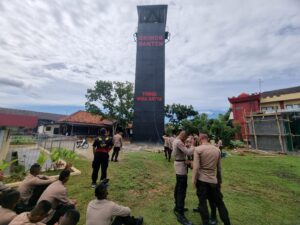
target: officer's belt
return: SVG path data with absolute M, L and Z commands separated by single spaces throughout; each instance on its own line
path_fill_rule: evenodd
M 174 160 L 177 162 L 185 162 L 187 160 L 184 159 L 182 160 Z
M 110 148 L 98 148 L 98 150 L 97 148 L 95 152 L 97 152 L 108 153 L 110 150 Z

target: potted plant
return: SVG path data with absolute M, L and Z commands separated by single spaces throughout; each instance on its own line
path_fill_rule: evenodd
M 72 161 L 77 157 L 76 153 L 71 151 L 67 149 L 62 148 L 58 148 L 53 151 L 52 151 L 50 156 L 53 164 L 54 169 L 58 169 L 64 167 L 64 169 L 72 170 L 71 169 L 72 165 Z M 59 159 L 62 159 L 66 161 L 66 163 L 64 163 Z

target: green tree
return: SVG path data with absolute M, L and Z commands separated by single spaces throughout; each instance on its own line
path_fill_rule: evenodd
M 224 114 L 220 114 L 217 118 L 209 119 L 207 114 L 203 113 L 197 115 L 192 118 L 186 118 L 175 122 L 175 124 L 171 122 L 175 120 L 171 120 L 170 123 L 166 125 L 166 130 L 170 130 L 172 127 L 178 133 L 179 128 L 183 129 L 191 133 L 207 133 L 210 138 L 217 139 L 222 139 L 224 146 L 230 146 L 230 141 L 235 138 L 235 134 L 240 132 L 240 126 L 233 126 L 229 118 L 230 110 Z
M 118 126 L 125 129 L 129 122 L 131 122 L 133 118 L 133 84 L 127 81 L 125 82 L 119 82 L 105 81 L 99 80 L 101 81 L 97 81 L 93 89 L 88 89 L 86 95 L 87 101 L 85 105 L 87 111 L 92 113 L 101 115 L 107 118 L 116 120 L 116 127 Z
M 193 106 L 192 105 L 186 106 L 188 105 L 175 104 L 171 104 L 173 105 L 166 105 L 165 108 L 165 115 L 169 120 L 171 123 L 175 124 L 179 124 L 181 120 L 187 119 L 194 116 L 198 115 L 198 112 L 194 110 Z
M 230 143 L 232 139 L 234 139 L 236 134 L 240 133 L 240 126 L 233 126 L 231 121 L 229 118 L 229 114 L 230 116 L 231 109 L 230 109 L 224 114 L 219 114 L 218 118 L 214 119 L 212 125 L 211 123 L 210 131 L 211 135 L 212 135 L 217 139 L 222 139 L 223 143 L 223 145 L 228 146 L 230 146 Z
M 199 132 L 196 125 L 194 121 L 186 119 L 185 119 L 180 122 L 181 126 L 180 125 L 181 129 L 182 129 L 186 131 L 191 134 L 195 133 L 195 134 L 199 133 Z
M 196 133 L 194 134 L 201 133 L 207 133 L 209 136 L 209 124 L 208 115 L 204 113 L 203 114 L 197 115 L 194 118 L 190 119 L 185 119 L 180 121 L 180 127 L 185 130 L 189 133 Z

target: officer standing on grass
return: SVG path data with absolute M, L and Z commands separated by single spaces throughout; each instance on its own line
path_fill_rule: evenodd
M 93 170 L 92 175 L 92 187 L 95 188 L 97 184 L 96 182 L 98 177 L 98 173 L 101 166 L 101 176 L 100 180 L 103 180 L 107 178 L 107 170 L 109 162 L 109 152 L 112 148 L 113 145 L 112 138 L 107 135 L 107 131 L 105 128 L 101 128 L 100 132 L 100 136 L 94 141 L 93 146 L 94 159 L 92 165 Z
M 223 196 L 221 192 L 221 185 L 222 181 L 221 174 L 221 153 L 219 149 L 215 146 L 209 143 L 207 134 L 200 134 L 199 137 L 200 143 L 201 145 L 195 148 L 194 154 L 193 169 L 193 174 L 192 179 L 193 183 L 197 189 L 197 194 L 199 201 L 199 210 L 202 220 L 203 225 L 209 225 L 213 223 L 210 221 L 208 209 L 207 204 L 207 200 L 209 200 L 217 206 L 221 219 L 225 225 L 231 225 L 227 209 L 223 201 Z
M 112 161 L 118 162 L 118 158 L 119 152 L 121 149 L 123 145 L 123 143 L 122 132 L 121 134 L 118 130 L 117 132 L 118 133 L 114 135 L 113 138 L 113 146 L 114 144 L 113 153 L 111 158 L 111 162 Z
M 182 223 L 184 225 L 192 225 L 192 223 L 185 217 L 184 212 L 188 210 L 185 207 L 185 201 L 187 186 L 187 171 L 188 173 L 187 156 L 193 155 L 194 149 L 193 143 L 191 143 L 191 146 L 185 146 L 185 144 L 184 144 L 188 137 L 186 131 L 181 131 L 179 135 L 177 137 L 173 142 L 173 150 L 172 154 L 174 155 L 175 159 L 174 163 L 174 167 L 176 175 L 176 184 L 174 192 L 175 204 L 174 212 L 177 217 L 178 222 Z

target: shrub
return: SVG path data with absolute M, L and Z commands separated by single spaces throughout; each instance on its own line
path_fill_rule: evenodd
M 13 136 L 10 142 L 11 145 L 16 145 L 31 144 L 35 144 L 36 142 L 36 141 L 33 137 L 27 136 Z
M 238 140 L 231 140 L 230 143 L 233 148 L 240 148 L 244 147 L 244 143 L 242 141 Z
M 77 157 L 76 153 L 67 149 L 63 148 L 55 148 L 51 153 L 51 155 L 50 156 L 53 163 L 52 164 L 54 168 L 57 168 L 63 165 L 59 159 L 63 159 L 65 160 L 67 164 L 65 165 L 67 169 L 72 167 L 72 163 Z
M 13 165 L 11 171 L 11 178 L 17 180 L 22 180 L 24 179 L 26 175 L 25 166 L 21 165 Z
M 7 160 L 2 160 L 0 163 L 0 171 L 4 171 L 5 170 L 13 163 L 17 161 L 17 159 L 13 160 L 10 162 L 5 161 Z
M 47 160 L 48 158 L 47 154 L 43 151 L 40 151 L 39 156 L 37 160 L 37 162 L 42 168 L 43 166 Z

